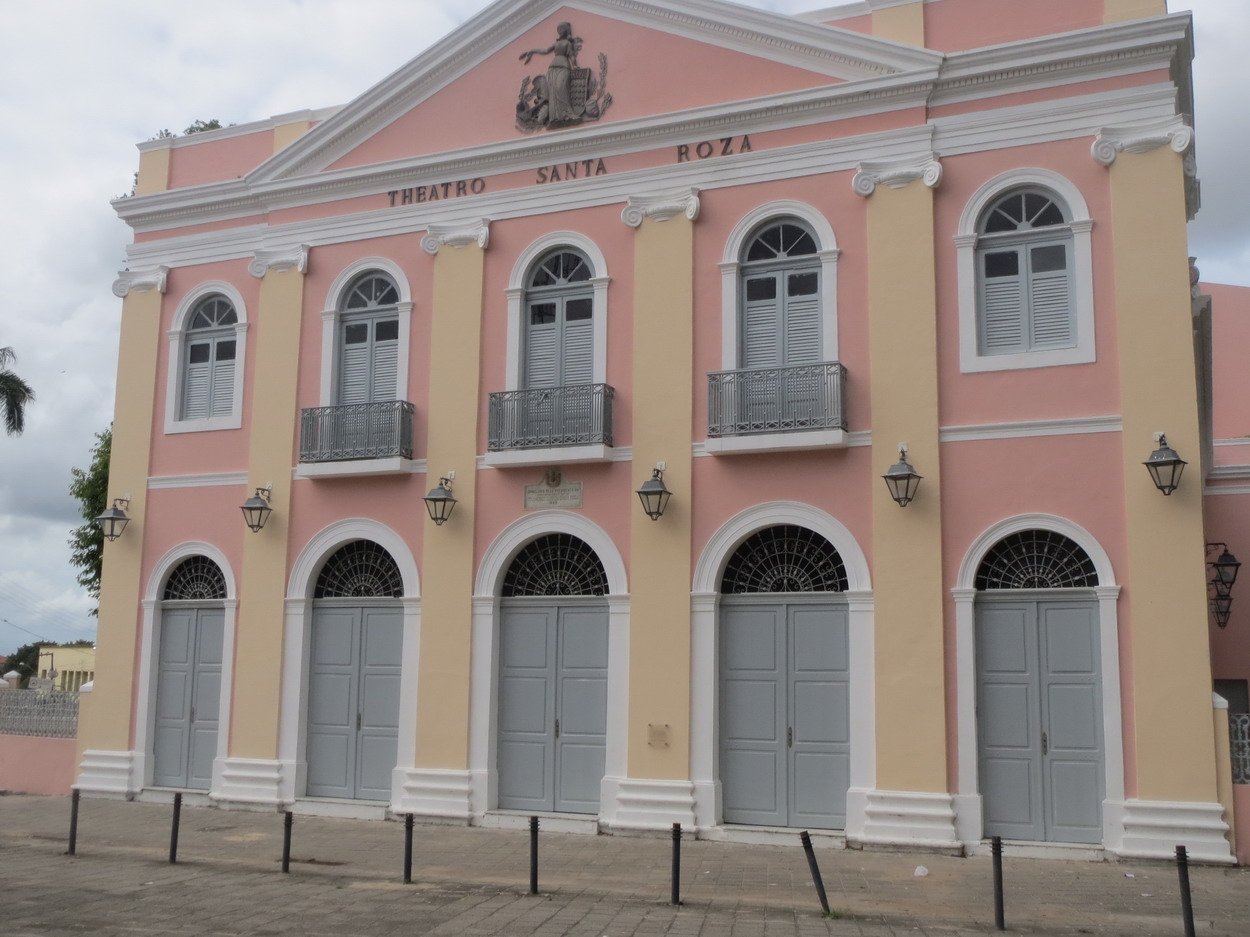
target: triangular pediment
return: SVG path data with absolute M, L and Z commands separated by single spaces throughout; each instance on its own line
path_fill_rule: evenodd
M 623 127 L 663 121 L 668 114 L 689 113 L 844 83 L 887 80 L 892 76 L 938 67 L 940 54 L 716 0 L 673 0 L 663 3 L 628 0 L 499 0 L 266 162 L 248 177 L 252 184 L 397 163 L 451 151 L 463 153 L 504 144 L 542 142 L 615 125 Z M 554 56 L 571 48 L 572 36 L 580 40 L 573 68 L 563 71 Z M 571 25 L 571 35 L 562 39 L 557 29 L 562 22 Z M 520 56 L 536 49 L 527 65 Z

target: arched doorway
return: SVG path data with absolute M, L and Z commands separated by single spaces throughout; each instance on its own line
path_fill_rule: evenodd
M 987 551 L 976 572 L 975 627 L 979 788 L 983 796 L 983 835 L 1026 841 L 1101 843 L 1105 772 L 1102 701 L 1103 693 L 1098 600 L 1093 589 L 1100 584 L 1093 561 L 1080 545 L 1062 534 L 1045 529 L 1027 529 L 1004 536 Z
M 499 644 L 498 738 L 498 802 L 500 808 L 594 814 L 599 811 L 606 747 L 609 628 L 607 575 L 599 558 L 584 540 L 569 534 L 548 534 L 531 541 L 513 558 L 502 583 Z
M 353 540 L 343 545 L 325 561 L 316 583 L 310 636 L 307 729 L 307 795 L 377 801 L 389 800 L 397 754 L 403 627 L 403 581 L 395 560 L 383 547 L 370 540 Z
M 172 570 L 163 589 L 160 609 L 153 745 L 153 784 L 157 786 L 208 791 L 218 744 L 226 583 L 220 567 L 205 555 L 188 556 Z
M 850 783 L 849 655 L 847 602 L 839 595 L 847 590 L 847 573 L 837 550 L 821 535 L 803 526 L 785 525 L 762 529 L 742 542 L 727 563 L 720 586 L 720 717 L 719 762 L 725 823 L 839 829 L 846 826 L 847 791 Z

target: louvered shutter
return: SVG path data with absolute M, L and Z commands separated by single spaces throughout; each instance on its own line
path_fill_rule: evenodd
M 370 344 L 366 342 L 343 345 L 341 363 L 339 397 L 339 404 L 356 404 L 368 402 L 370 387 Z
M 214 363 L 212 371 L 211 416 L 218 417 L 232 415 L 233 405 L 235 363 L 234 358 L 219 360 Z
M 376 402 L 396 400 L 396 394 L 398 355 L 398 341 L 384 341 L 375 343 L 373 350 L 372 387 L 371 401 Z
M 182 420 L 205 419 L 209 413 L 209 400 L 211 377 L 211 365 L 207 363 L 186 366 L 182 413 Z
M 564 324 L 562 364 L 562 385 L 591 383 L 593 379 L 593 319 L 584 319 Z
M 981 296 L 979 305 L 982 354 L 994 354 L 1025 350 L 1025 314 L 1019 269 L 1019 256 L 1016 250 L 983 254 L 980 259 L 982 270 L 980 281 Z M 990 276 L 990 272 L 1004 272 L 1002 276 Z
M 774 367 L 780 363 L 780 299 L 778 295 L 778 274 L 772 273 L 746 277 L 744 283 L 743 332 L 742 368 L 748 369 Z
M 527 388 L 552 387 L 558 384 L 558 332 L 556 322 L 529 325 L 526 339 L 525 381 Z
M 786 335 L 785 353 L 782 365 L 793 366 L 823 361 L 821 339 L 821 313 L 819 291 L 819 273 L 814 271 L 784 273 L 786 285 L 785 327 Z
M 1029 299 L 1031 318 L 1031 343 L 1033 347 L 1066 347 L 1073 344 L 1071 305 L 1071 283 L 1068 270 L 1066 245 L 1048 245 L 1030 250 Z

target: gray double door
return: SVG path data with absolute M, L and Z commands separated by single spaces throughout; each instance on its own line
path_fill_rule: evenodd
M 1058 599 L 1025 599 L 1006 596 L 979 596 L 975 615 L 978 688 L 979 772 L 983 803 L 985 835 L 1025 841 L 1097 843 L 1102 841 L 1101 805 L 1105 790 L 1101 696 L 1101 673 L 1097 601 L 1093 598 Z
M 844 603 L 785 601 L 762 597 L 724 597 L 720 612 L 720 773 L 724 819 L 726 823 L 835 829 L 845 828 L 850 761 L 849 722 L 849 663 L 847 611 Z
M 213 762 L 217 751 L 221 682 L 224 612 L 221 608 L 214 608 L 166 605 L 162 607 L 159 635 L 153 763 L 153 782 L 156 786 L 208 790 L 211 784 Z
M 605 603 L 552 604 L 521 599 L 505 602 L 501 610 L 498 715 L 498 802 L 501 809 L 597 814 L 600 802 L 600 787 L 605 770 L 608 656 L 608 613 Z
M 307 739 L 307 795 L 378 801 L 390 800 L 392 773 L 396 765 L 403 629 L 401 608 L 327 604 L 315 605 L 311 631 Z

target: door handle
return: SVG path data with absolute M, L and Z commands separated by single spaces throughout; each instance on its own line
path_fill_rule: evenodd
M 555 721 L 554 728 L 556 738 L 559 738 L 561 733 L 560 719 L 556 717 Z
M 1049 747 L 1048 742 L 1048 736 L 1046 732 L 1043 732 L 1041 740 L 1042 746 L 1042 754 L 1047 756 Z
M 787 748 L 791 748 L 793 745 L 793 731 L 792 727 L 787 727 Z
M 196 711 L 193 705 L 190 710 L 190 721 L 194 723 L 196 716 Z
M 362 727 L 362 714 L 358 712 L 356 716 L 356 731 L 361 731 Z

